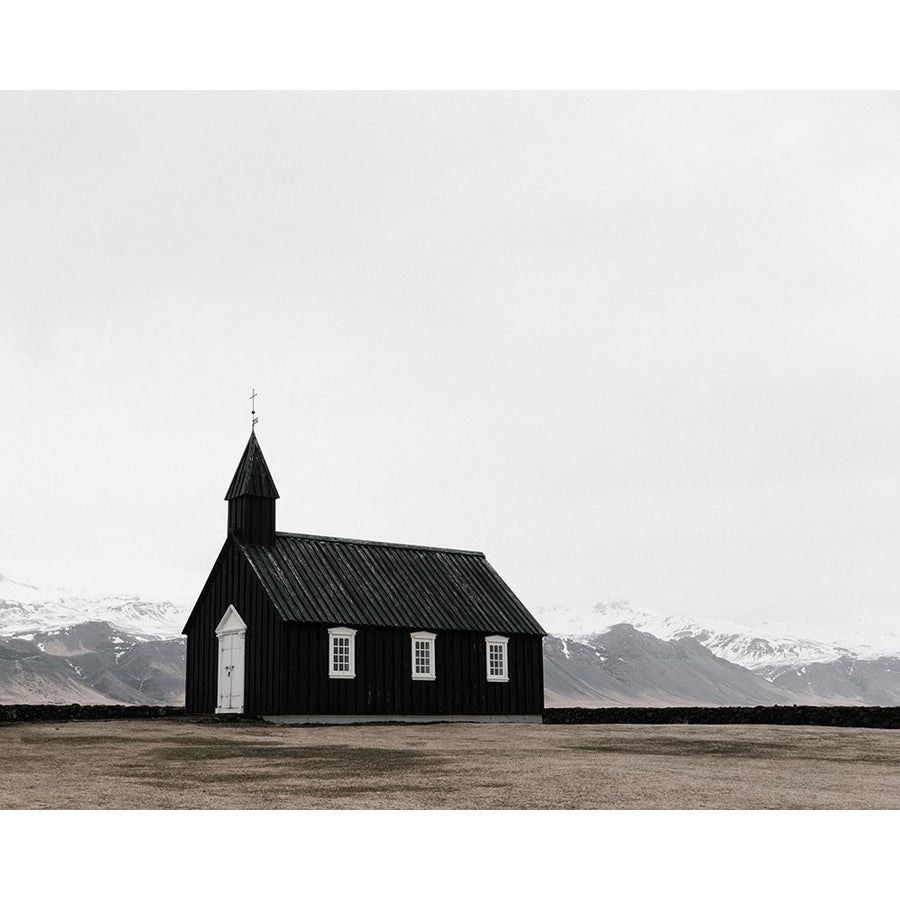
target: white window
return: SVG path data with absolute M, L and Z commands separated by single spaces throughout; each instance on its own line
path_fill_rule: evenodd
M 509 638 L 495 635 L 485 637 L 486 647 L 487 681 L 508 682 L 508 670 L 507 647 Z
M 411 632 L 412 675 L 413 680 L 435 680 L 436 676 L 435 661 L 435 644 L 436 634 L 427 632 Z
M 344 627 L 328 628 L 329 638 L 329 678 L 355 678 L 355 630 Z

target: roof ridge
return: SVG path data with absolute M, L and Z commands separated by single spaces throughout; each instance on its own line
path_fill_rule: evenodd
M 297 538 L 305 540 L 324 541 L 328 542 L 389 547 L 396 549 L 403 549 L 475 556 L 485 558 L 483 551 L 448 548 L 370 540 L 306 534 L 276 531 L 276 537 Z

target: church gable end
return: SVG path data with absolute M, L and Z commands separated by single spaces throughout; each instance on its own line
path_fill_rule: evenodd
M 261 714 L 277 709 L 282 686 L 269 669 L 279 653 L 282 640 L 281 619 L 252 569 L 247 563 L 236 540 L 228 538 L 184 629 L 186 637 L 186 709 L 193 713 L 212 712 L 216 705 L 218 638 L 223 626 L 231 628 L 242 622 L 246 637 L 246 660 L 244 694 L 244 713 Z

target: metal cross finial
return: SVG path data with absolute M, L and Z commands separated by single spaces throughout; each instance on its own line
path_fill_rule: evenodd
M 257 394 L 254 387 L 250 396 L 252 408 L 251 409 L 251 430 L 254 431 L 255 429 L 255 425 L 258 421 L 258 417 L 256 417 L 255 412 L 255 400 L 258 395 Z

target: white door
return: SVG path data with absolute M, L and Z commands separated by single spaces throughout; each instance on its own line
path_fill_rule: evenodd
M 217 710 L 231 710 L 231 673 L 233 669 L 232 660 L 232 634 L 225 634 L 218 637 L 219 656 L 218 695 Z
M 217 712 L 243 712 L 244 674 L 244 634 L 239 632 L 220 635 L 218 639 L 219 651 L 218 686 L 218 697 Z
M 233 606 L 229 607 L 216 630 L 218 645 L 218 695 L 216 713 L 243 713 L 245 646 L 246 626 Z
M 243 712 L 245 643 L 245 632 L 232 633 L 231 675 L 229 679 L 231 691 L 231 708 L 236 712 Z

